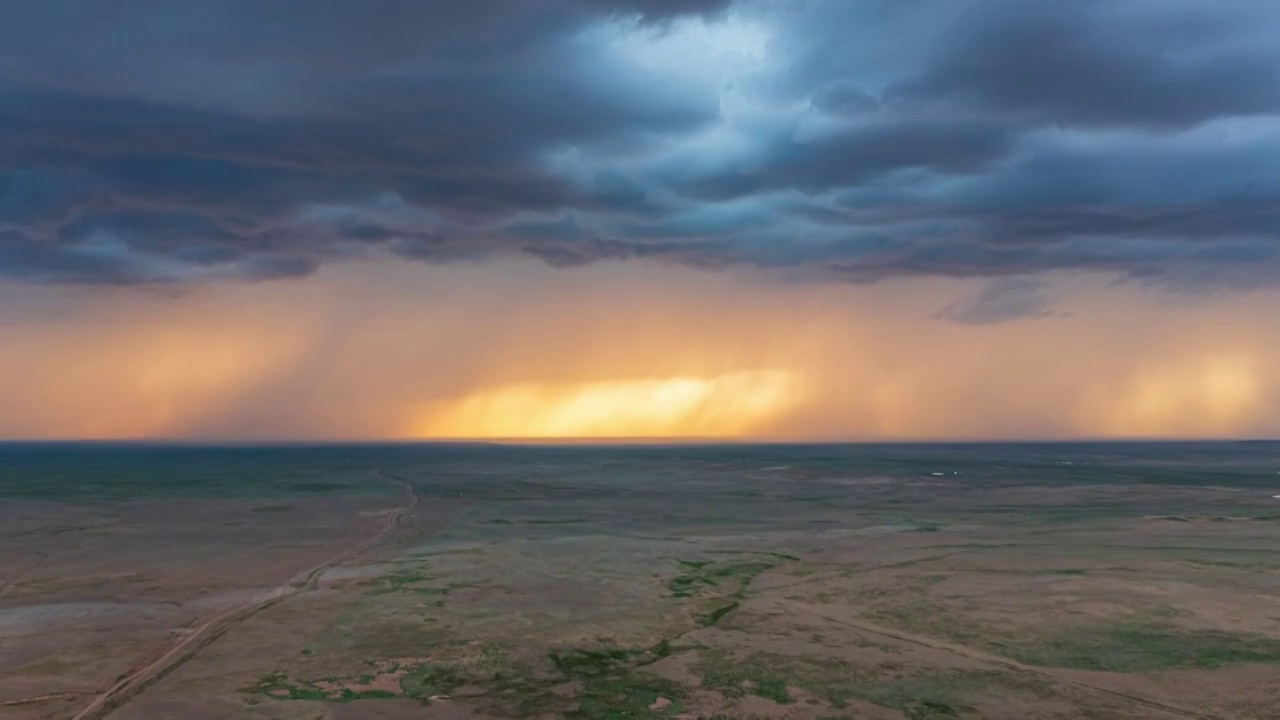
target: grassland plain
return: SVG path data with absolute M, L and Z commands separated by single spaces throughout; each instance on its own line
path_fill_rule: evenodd
M 0 446 L 4 553 L 0 560 L 0 638 L 4 643 L 0 718 L 66 718 L 212 613 L 270 592 L 302 570 L 367 538 L 402 501 L 392 477 L 412 484 L 418 501 L 385 539 L 332 565 L 291 596 L 251 612 L 109 712 L 113 718 L 352 718 L 1231 718 L 1275 720 L 1280 714 L 1280 469 L 1280 444 L 1216 444 L 606 447 L 435 446 L 240 448 Z

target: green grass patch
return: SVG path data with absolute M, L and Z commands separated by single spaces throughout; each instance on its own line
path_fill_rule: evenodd
M 379 689 L 364 689 L 354 690 L 349 686 L 368 686 L 378 677 L 399 671 L 403 668 L 397 663 L 383 664 L 367 661 L 376 670 L 358 675 L 335 677 L 324 677 L 313 680 L 293 678 L 282 672 L 272 673 L 244 691 L 278 700 L 302 700 L 346 703 L 351 701 L 408 697 L 426 703 L 434 695 L 446 695 L 474 679 L 458 668 L 448 663 L 427 663 L 412 665 L 399 679 L 399 692 Z
M 959 717 L 959 713 L 947 703 L 928 700 L 920 700 L 905 707 L 903 711 L 911 720 L 930 720 L 936 718 Z
M 800 562 L 801 558 L 790 554 L 779 552 L 763 552 L 762 555 L 790 562 Z
M 697 586 L 709 584 L 705 578 L 697 575 L 679 575 L 669 581 L 668 586 L 672 596 L 678 598 L 683 598 L 692 597 Z
M 400 678 L 399 683 L 401 690 L 405 696 L 424 701 L 435 695 L 446 695 L 467 682 L 465 675 L 456 668 L 447 664 L 428 663 L 416 666 Z
M 636 658 L 644 654 L 644 650 L 634 648 L 618 649 L 584 650 L 577 649 L 560 652 L 554 651 L 548 655 L 556 669 L 561 673 L 572 678 L 594 677 L 619 671 Z
M 289 677 L 283 673 L 272 673 L 245 691 L 251 693 L 263 695 L 279 700 L 293 700 L 338 702 L 342 703 L 366 699 L 381 699 L 398 697 L 397 693 L 381 690 L 368 690 L 354 691 L 345 687 L 333 689 L 319 687 L 316 681 L 297 680 Z M 317 682 L 341 684 L 340 679 L 324 678 Z M 357 683 L 366 679 L 361 678 Z
M 578 708 L 567 713 L 563 717 L 584 720 L 621 720 L 633 718 L 671 717 L 683 713 L 684 689 L 674 682 L 642 673 L 624 673 L 594 678 L 586 682 L 584 689 L 578 699 Z M 656 707 L 661 698 L 668 702 L 661 708 Z
M 1122 672 L 1137 672 L 1178 669 L 1210 669 L 1239 664 L 1280 664 L 1280 640 L 1259 636 L 1211 630 L 1189 630 L 1177 627 L 1170 620 L 1183 614 L 1175 607 L 1163 606 L 1146 608 L 1141 619 L 1050 630 L 1041 635 L 1009 634 L 1008 630 L 963 620 L 939 607 L 919 602 L 902 602 L 879 608 L 869 616 L 873 620 L 909 631 L 983 649 L 1035 666 Z M 1061 574 L 1077 574 L 1066 570 Z
M 965 645 L 992 648 L 993 640 L 1002 638 L 993 629 L 967 618 L 960 617 L 943 607 L 922 601 L 895 598 L 881 600 L 873 612 L 867 613 L 867 617 L 875 622 L 911 632 L 952 641 Z
M 696 561 L 677 560 L 678 564 L 688 572 L 677 575 L 668 582 L 668 587 L 673 597 L 682 598 L 694 597 L 701 589 L 711 594 L 722 595 L 727 594 L 737 599 L 741 599 L 748 585 L 760 574 L 775 567 L 776 563 L 764 562 L 749 562 L 721 564 L 711 561 Z
M 708 627 L 716 624 L 726 615 L 739 607 L 740 603 L 736 600 L 727 605 L 717 608 L 706 614 L 698 617 L 696 621 L 699 627 Z
M 500 717 L 522 717 L 554 715 L 558 707 L 563 703 L 563 699 L 551 692 L 545 681 L 539 681 L 529 677 L 527 671 L 501 670 L 496 672 L 487 684 L 491 691 L 486 697 L 486 704 L 491 714 Z
M 722 620 L 724 617 L 737 609 L 741 603 L 735 600 L 729 603 L 698 617 L 693 620 L 698 624 L 699 628 L 708 628 Z
M 397 592 L 412 592 L 430 595 L 447 595 L 450 590 L 454 589 L 454 584 L 446 588 L 432 587 L 418 587 L 424 583 L 428 583 L 440 578 L 440 576 L 427 573 L 420 570 L 405 570 L 387 573 L 371 583 L 373 587 L 372 594 L 378 595 Z
M 897 710 L 912 720 L 937 720 L 960 717 L 971 712 L 972 708 L 963 704 L 958 698 L 970 692 L 985 690 L 990 684 L 984 675 L 938 675 L 932 676 L 893 679 L 881 682 L 864 681 L 839 688 L 832 696 L 841 701 L 837 706 L 842 707 L 851 699 L 856 698 L 878 705 Z
M 703 652 L 701 660 L 693 669 L 702 677 L 702 687 L 720 692 L 726 698 L 739 698 L 749 694 L 767 698 L 782 704 L 794 702 L 790 688 L 797 688 L 827 701 L 834 709 L 843 710 L 855 699 L 896 710 L 912 720 L 941 720 L 947 718 L 971 716 L 974 711 L 966 702 L 969 698 L 1028 691 L 1038 695 L 1038 688 L 1013 675 L 999 672 L 940 672 L 924 675 L 884 677 L 884 672 L 832 658 L 797 657 L 760 653 L 744 659 L 736 659 L 724 651 Z
M 1280 664 L 1280 640 L 1219 631 L 1192 631 L 1154 624 L 1127 624 L 1093 630 L 1079 629 L 1027 644 L 1005 644 L 999 649 L 1003 654 L 1031 665 L 1120 672 L 1135 672 L 1176 669 L 1209 669 L 1248 663 Z
M 749 694 L 767 698 L 782 705 L 794 701 L 787 689 L 790 676 L 773 662 L 767 662 L 762 655 L 742 661 L 733 661 L 724 653 L 708 653 L 705 660 L 694 668 L 702 677 L 702 687 L 720 692 L 726 698 L 739 698 Z M 785 662 L 781 667 L 786 668 Z
M 578 681 L 584 686 L 577 699 L 577 707 L 562 716 L 584 720 L 620 720 L 626 718 L 670 717 L 683 712 L 684 689 L 676 683 L 644 673 L 638 669 L 669 655 L 674 651 L 668 640 L 664 640 L 648 648 L 622 648 L 572 649 L 550 653 L 549 657 L 560 677 L 559 681 Z

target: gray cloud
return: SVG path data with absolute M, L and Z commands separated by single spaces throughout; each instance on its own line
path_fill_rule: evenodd
M 935 312 L 934 319 L 968 325 L 989 325 L 1030 318 L 1048 317 L 1054 314 L 1051 308 L 1054 299 L 1047 293 L 1047 282 L 1024 278 L 1005 278 L 993 281 L 977 292 L 947 305 Z
M 709 195 L 720 199 L 772 189 L 798 189 L 811 192 L 857 184 L 886 173 L 906 168 L 924 168 L 953 173 L 970 173 L 987 163 L 1005 157 L 1010 150 L 1014 137 L 1009 128 L 1001 124 L 982 120 L 950 119 L 939 120 L 902 117 L 890 117 L 883 120 L 842 129 L 827 136 L 808 141 L 779 143 L 760 167 L 729 178 L 734 181 Z M 715 187 L 723 176 L 712 179 L 708 186 Z
M 1134 1 L 1123 3 L 1088 0 L 1070 3 L 1030 3 L 1017 0 L 995 0 L 976 4 L 939 42 L 921 74 L 899 82 L 892 93 L 906 100 L 952 101 L 989 111 L 1019 115 L 1053 123 L 1109 126 L 1133 124 L 1167 128 L 1187 125 L 1226 115 L 1270 114 L 1280 108 L 1280 70 L 1273 44 L 1261 37 L 1248 38 L 1250 20 L 1274 25 L 1275 13 L 1258 2 L 1226 2 L 1215 11 L 1201 3 Z
M 414 261 L 446 262 L 524 253 L 563 268 L 625 258 L 714 269 L 736 266 L 807 269 L 810 275 L 856 282 L 920 275 L 1003 278 L 1055 270 L 1105 271 L 1126 280 L 1199 291 L 1264 284 L 1280 272 L 1280 62 L 1280 11 L 1262 0 L 1031 3 L 1008 0 L 809 0 L 791 5 L 752 0 L 562 0 L 380 3 L 376 12 L 344 0 L 202 3 L 191 0 L 50 0 L 25 4 L 0 30 L 0 277 L 43 283 L 154 284 L 217 278 L 269 279 L 304 275 L 325 263 L 382 252 Z M 943 313 L 950 320 L 991 316 L 1036 294 L 1001 281 L 1001 293 Z

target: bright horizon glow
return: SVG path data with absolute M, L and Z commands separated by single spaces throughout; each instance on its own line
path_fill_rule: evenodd
M 219 283 L 164 299 L 134 291 L 48 295 L 38 288 L 1 285 L 0 438 L 19 440 L 374 441 L 433 440 L 777 441 L 782 442 L 1251 438 L 1280 436 L 1280 329 L 1268 321 L 1280 291 L 1223 295 L 1170 314 L 1168 297 L 1085 278 L 1062 278 L 1052 290 L 1068 314 L 985 325 L 960 325 L 934 318 L 938 309 L 972 294 L 987 281 L 898 281 L 866 286 L 776 282 L 743 272 L 714 273 L 616 262 L 567 272 L 524 261 L 439 267 L 372 262 L 340 265 L 291 283 Z
M 447 439 L 474 438 L 644 438 L 688 436 L 743 437 L 789 404 L 801 402 L 797 380 L 785 371 L 754 371 L 727 374 L 712 378 L 679 377 L 656 379 L 635 379 L 553 386 L 530 384 L 511 385 L 482 391 L 428 410 L 424 419 L 411 428 L 407 437 Z

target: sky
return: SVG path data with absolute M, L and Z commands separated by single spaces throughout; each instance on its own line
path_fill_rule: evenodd
M 444 438 L 1027 439 L 1280 436 L 1280 124 L 1280 7 L 1269 0 L 476 0 L 461 2 L 311 0 L 47 0 L 16 5 L 0 28 L 0 439 L 401 440 Z

